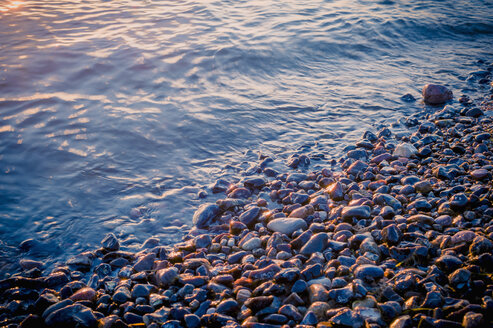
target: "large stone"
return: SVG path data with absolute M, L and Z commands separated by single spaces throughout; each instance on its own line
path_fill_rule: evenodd
M 452 91 L 445 87 L 446 86 L 432 84 L 428 84 L 424 86 L 422 93 L 425 103 L 433 105 L 436 105 L 444 103 L 452 99 L 453 95 Z
M 304 219 L 299 218 L 295 218 L 291 217 L 292 218 L 281 218 L 275 219 L 271 221 L 267 224 L 267 228 L 273 231 L 282 233 L 287 235 L 291 235 L 295 231 L 299 229 L 305 230 L 307 228 L 307 224 Z
M 218 205 L 211 203 L 201 204 L 193 216 L 193 224 L 202 229 L 208 227 L 213 221 L 219 213 L 220 209 Z
M 360 205 L 362 206 L 351 206 L 345 207 L 342 211 L 341 215 L 343 220 L 352 219 L 353 217 L 357 219 L 366 219 L 370 218 L 371 210 L 369 206 L 365 205 Z

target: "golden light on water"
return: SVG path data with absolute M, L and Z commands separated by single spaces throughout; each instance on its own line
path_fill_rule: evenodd
M 0 12 L 5 12 L 16 9 L 22 6 L 24 2 L 25 1 L 7 1 L 6 3 L 2 4 L 0 2 Z

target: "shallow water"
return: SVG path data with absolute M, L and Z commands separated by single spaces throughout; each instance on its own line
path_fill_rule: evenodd
M 324 166 L 365 131 L 396 120 L 422 109 L 422 102 L 406 103 L 399 98 L 409 92 L 419 99 L 420 89 L 428 82 L 446 83 L 457 96 L 464 93 L 475 97 L 477 90 L 463 86 L 470 72 L 483 69 L 493 58 L 493 2 L 481 1 L 288 1 L 166 1 L 162 0 L 120 1 L 18 1 L 2 0 L 0 8 L 0 273 L 15 270 L 18 259 L 27 256 L 52 263 L 95 246 L 108 231 L 115 232 L 128 248 L 134 248 L 150 236 L 159 237 L 163 243 L 177 242 L 190 225 L 193 211 L 200 203 L 197 193 L 218 177 L 237 178 L 261 152 L 282 159 L 300 149 L 310 154 L 323 153 L 327 159 L 315 164 Z M 32 237 L 45 245 L 27 254 L 18 251 L 19 242 Z

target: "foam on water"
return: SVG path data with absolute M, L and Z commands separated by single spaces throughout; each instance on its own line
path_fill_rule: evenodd
M 217 1 L 184 1 L 150 0 L 104 1 L 4 0 L 0 7 L 0 272 L 13 270 L 19 258 L 26 255 L 16 248 L 22 240 L 33 238 L 46 245 L 44 254 L 26 254 L 51 263 L 95 246 L 107 232 L 114 231 L 130 248 L 151 236 L 157 236 L 165 243 L 175 243 L 190 224 L 193 211 L 200 202 L 196 194 L 217 177 L 224 176 L 234 179 L 255 159 L 257 150 L 283 159 L 296 150 L 324 153 L 329 160 L 341 153 L 343 148 L 361 136 L 362 132 L 418 111 L 423 105 L 419 102 L 408 104 L 399 99 L 404 93 L 411 93 L 418 97 L 420 88 L 427 82 L 444 82 L 458 95 L 465 93 L 474 97 L 476 90 L 462 87 L 469 72 L 485 68 L 477 60 L 492 61 L 493 21 L 493 3 L 489 1 L 433 1 L 421 2 L 379 1 Z

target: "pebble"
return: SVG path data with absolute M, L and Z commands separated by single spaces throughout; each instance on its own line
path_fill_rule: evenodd
M 442 85 L 428 84 L 424 86 L 422 91 L 424 102 L 428 104 L 435 105 L 441 104 L 446 102 L 452 99 L 453 95 L 452 91 Z

